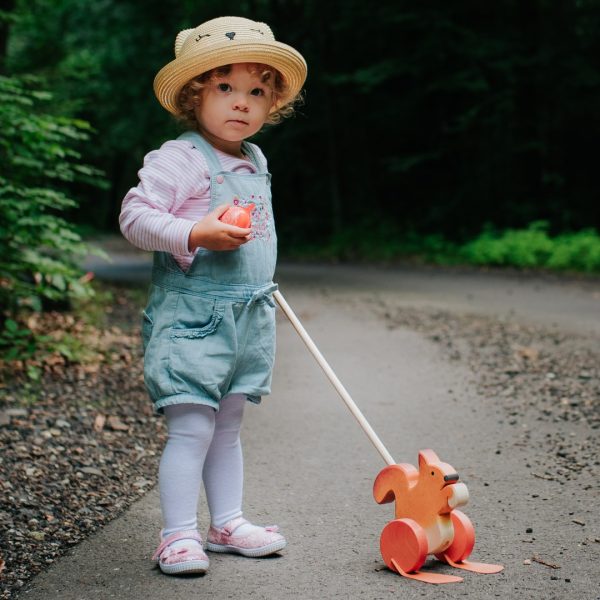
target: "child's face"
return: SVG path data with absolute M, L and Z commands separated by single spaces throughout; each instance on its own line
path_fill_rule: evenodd
M 251 73 L 245 63 L 232 64 L 228 75 L 221 75 L 212 80 L 203 91 L 201 103 L 195 110 L 197 120 L 203 133 L 207 134 L 213 143 L 225 150 L 258 132 L 266 120 L 273 105 L 273 92 L 269 85 L 262 82 L 258 74 Z

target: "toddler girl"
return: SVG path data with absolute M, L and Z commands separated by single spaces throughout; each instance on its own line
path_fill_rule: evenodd
M 209 565 L 197 527 L 197 506 L 202 482 L 205 488 L 211 520 L 206 549 L 216 552 L 232 552 L 252 557 L 265 556 L 281 550 L 287 542 L 276 528 L 253 525 L 242 517 L 243 470 L 240 429 L 246 399 L 257 404 L 270 388 L 275 346 L 273 283 L 276 255 L 276 241 L 266 160 L 258 147 L 245 141 L 267 123 L 275 123 L 291 113 L 306 77 L 306 62 L 296 50 L 275 40 L 269 26 L 243 18 L 222 17 L 177 34 L 174 59 L 157 74 L 153 87 L 162 106 L 183 120 L 190 130 L 145 157 L 138 185 L 125 196 L 120 217 L 121 232 L 132 244 L 155 253 L 149 301 L 143 314 L 144 380 L 156 410 L 165 414 L 169 436 L 160 462 L 159 483 L 164 528 L 154 557 L 164 574 L 204 573 Z M 219 220 L 232 204 L 253 209 L 251 227 L 241 228 Z

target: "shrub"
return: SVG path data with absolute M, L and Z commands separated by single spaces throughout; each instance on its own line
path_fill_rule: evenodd
M 600 271 L 600 237 L 594 229 L 587 229 L 575 233 L 558 235 L 554 240 L 553 250 L 547 261 L 547 267 L 554 269 L 570 269 L 588 272 Z
M 509 229 L 501 233 L 495 233 L 488 226 L 480 236 L 460 247 L 459 253 L 465 261 L 473 264 L 547 268 L 555 270 L 568 270 L 589 272 L 600 271 L 600 237 L 594 229 L 588 229 L 573 233 L 564 233 L 554 237 L 548 235 L 548 223 L 544 221 L 536 221 L 524 230 Z
M 547 233 L 548 223 L 543 221 L 538 221 L 529 225 L 528 229 L 520 230 L 508 229 L 500 234 L 496 234 L 488 228 L 478 237 L 462 246 L 460 253 L 467 261 L 474 264 L 507 265 L 522 267 L 535 267 L 544 266 L 552 252 L 553 244 Z
M 403 232 L 392 224 L 383 224 L 373 220 L 345 229 L 330 238 L 329 243 L 294 248 L 293 255 L 300 258 L 313 258 L 347 260 L 380 260 L 409 259 L 444 265 L 465 264 L 500 266 L 509 266 L 521 268 L 541 268 L 587 272 L 600 272 L 600 236 L 593 228 L 572 233 L 565 233 L 552 237 L 548 234 L 549 224 L 544 221 L 533 222 L 525 229 L 508 229 L 497 233 L 489 224 L 479 236 L 461 245 L 457 245 L 438 234 L 419 234 L 415 232 Z
M 22 306 L 40 310 L 45 300 L 59 302 L 91 294 L 92 287 L 88 285 L 79 265 L 80 259 L 91 250 L 83 241 L 75 229 L 61 214 L 77 208 L 78 202 L 68 195 L 68 185 L 81 182 L 99 186 L 106 186 L 100 171 L 81 163 L 81 156 L 76 147 L 88 139 L 92 130 L 89 124 L 83 121 L 40 112 L 40 104 L 52 97 L 49 93 L 42 90 L 41 80 L 30 76 L 12 77 L 0 76 L 0 320 L 15 315 Z

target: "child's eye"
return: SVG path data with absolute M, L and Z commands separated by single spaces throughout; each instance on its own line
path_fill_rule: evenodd
M 218 90 L 224 92 L 230 92 L 232 88 L 231 88 L 230 84 L 224 83 L 219 83 L 217 86 Z
M 265 93 L 263 89 L 261 88 L 255 88 L 250 91 L 251 95 L 256 96 L 263 96 Z

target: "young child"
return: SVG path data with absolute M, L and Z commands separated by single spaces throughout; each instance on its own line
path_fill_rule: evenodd
M 121 232 L 135 246 L 155 252 L 149 301 L 143 315 L 144 379 L 156 410 L 165 414 L 169 436 L 160 462 L 159 485 L 164 526 L 154 559 L 165 574 L 204 573 L 209 564 L 197 526 L 197 508 L 202 482 L 205 488 L 211 520 L 206 549 L 216 552 L 231 552 L 256 558 L 280 551 L 287 543 L 275 526 L 262 527 L 250 523 L 242 517 L 243 470 L 240 429 L 246 399 L 257 404 L 270 389 L 275 347 L 273 279 L 276 257 L 276 241 L 266 160 L 258 147 L 245 141 L 267 123 L 275 123 L 291 113 L 306 77 L 306 62 L 296 50 L 275 40 L 269 26 L 243 18 L 223 16 L 177 34 L 174 59 L 157 74 L 153 87 L 162 106 L 185 122 L 190 130 L 145 157 L 138 185 L 125 196 L 120 217 Z M 241 228 L 219 220 L 231 205 L 253 207 L 251 227 Z

